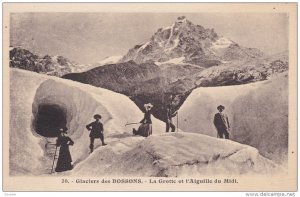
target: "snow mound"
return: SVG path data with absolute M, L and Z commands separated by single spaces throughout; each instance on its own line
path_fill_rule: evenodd
M 284 170 L 269 160 L 259 155 L 257 149 L 228 140 L 219 139 L 199 134 L 180 132 L 182 133 L 174 133 L 152 136 L 141 141 L 137 138 L 131 137 L 120 141 L 119 143 L 111 144 L 101 149 L 99 149 L 90 157 L 75 168 L 72 175 L 115 176 L 128 176 L 132 177 L 136 176 L 145 177 L 179 177 L 186 176 L 191 177 L 207 175 L 217 175 L 225 174 L 230 175 L 237 174 L 241 175 L 246 174 L 261 174 L 282 173 Z M 118 152 L 121 143 L 126 148 L 122 148 L 123 152 Z
M 74 164 L 76 164 L 85 159 L 89 154 L 89 133 L 84 126 L 93 121 L 93 115 L 97 113 L 102 115 L 102 121 L 104 125 L 104 135 L 108 143 L 114 138 L 120 138 L 132 135 L 132 128 L 138 126 L 134 125 L 125 127 L 126 123 L 138 122 L 143 118 L 143 114 L 133 102 L 126 96 L 104 89 L 91 86 L 55 77 L 48 76 L 17 69 L 11 69 L 10 74 L 10 130 L 9 137 L 10 171 L 10 175 L 41 174 L 49 173 L 51 170 L 53 155 L 49 154 L 49 148 L 50 144 L 55 142 L 55 138 L 51 137 L 51 129 L 55 130 L 54 125 L 66 124 L 69 129 L 68 133 L 75 143 L 70 149 Z M 165 124 L 153 117 L 153 133 L 154 135 L 164 131 Z M 96 140 L 96 148 L 101 143 Z M 43 117 L 54 122 L 44 121 Z M 55 120 L 55 116 L 62 117 Z M 51 112 L 51 115 L 46 115 Z
M 244 85 L 215 87 L 196 88 L 190 95 L 179 110 L 179 128 L 185 131 L 203 134 L 216 137 L 217 135 L 216 130 L 213 124 L 213 119 L 214 115 L 217 111 L 216 107 L 221 104 L 225 106 L 225 111 L 229 118 L 231 125 L 230 138 L 235 141 L 252 146 L 258 149 L 262 155 L 279 163 L 283 163 L 287 161 L 288 140 L 288 78 L 286 73 L 282 73 L 267 81 L 253 83 Z

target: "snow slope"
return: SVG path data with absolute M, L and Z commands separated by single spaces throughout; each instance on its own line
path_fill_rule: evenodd
M 231 141 L 222 139 L 218 139 L 203 135 L 182 132 L 178 133 L 166 134 L 152 136 L 141 141 L 136 140 L 132 143 L 134 138 L 130 138 L 122 141 L 121 145 L 128 148 L 121 148 L 116 144 L 112 144 L 96 151 L 85 161 L 75 167 L 71 175 L 84 176 L 113 176 L 117 177 L 124 176 L 135 177 L 133 176 L 146 177 L 197 177 L 207 175 L 220 175 L 224 174 L 228 175 L 237 174 L 241 175 L 246 174 L 259 174 L 263 175 L 267 174 L 280 173 L 284 172 L 283 169 L 269 160 L 259 155 L 257 149 Z M 70 171 L 65 174 L 70 174 Z M 119 151 L 121 149 L 124 151 Z
M 47 138 L 37 134 L 35 131 L 34 123 L 37 118 L 37 112 L 40 106 L 47 104 L 60 106 L 66 113 L 67 125 L 70 137 L 75 141 L 75 145 L 70 148 L 74 164 L 79 162 L 88 156 L 89 148 L 89 133 L 84 126 L 93 121 L 93 115 L 97 113 L 101 114 L 105 129 L 104 134 L 107 139 L 107 143 L 110 143 L 110 138 L 128 136 L 132 136 L 132 127 L 137 127 L 137 125 L 125 126 L 126 123 L 133 122 L 138 122 L 143 118 L 143 114 L 133 102 L 128 97 L 108 90 L 87 85 L 55 77 L 48 76 L 17 69 L 11 69 L 10 74 L 10 151 L 10 174 L 14 175 L 35 174 L 42 174 L 51 171 L 52 157 L 45 157 L 47 144 L 55 141 L 55 138 Z M 164 124 L 153 117 L 153 135 L 164 131 Z M 94 145 L 99 146 L 100 142 L 97 139 Z
M 111 56 L 107 57 L 100 61 L 95 64 L 82 65 L 78 66 L 77 67 L 79 68 L 72 73 L 76 72 L 76 73 L 80 72 L 84 72 L 92 69 L 95 68 L 106 65 L 110 64 L 114 64 L 119 62 L 119 60 L 124 56 Z
M 96 64 L 99 66 L 102 65 L 110 64 L 114 64 L 118 62 L 119 62 L 119 60 L 124 56 L 110 56 L 105 58 Z
M 283 163 L 287 161 L 288 136 L 288 78 L 286 72 L 274 77 L 267 81 L 253 83 L 244 85 L 234 86 L 213 87 L 203 88 L 198 88 L 193 91 L 179 110 L 179 128 L 187 132 L 194 132 L 216 137 L 216 130 L 213 124 L 213 119 L 214 115 L 217 111 L 216 107 L 221 104 L 226 107 L 225 111 L 229 117 L 231 128 L 230 134 L 232 139 L 241 143 L 256 147 L 262 155 L 279 163 Z

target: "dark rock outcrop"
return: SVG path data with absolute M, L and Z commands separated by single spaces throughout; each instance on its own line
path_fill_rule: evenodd
M 62 56 L 52 56 L 46 55 L 43 57 L 37 56 L 39 55 L 34 54 L 28 50 L 18 47 L 17 48 L 13 48 L 11 49 L 9 54 L 10 58 L 10 67 L 23 69 L 35 72 L 40 73 L 56 76 L 62 76 L 62 75 L 76 71 L 76 64 L 71 62 L 71 61 L 66 58 Z

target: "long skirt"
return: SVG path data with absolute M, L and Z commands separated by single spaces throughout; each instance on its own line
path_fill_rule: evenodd
M 68 145 L 66 146 L 61 146 L 60 148 L 59 155 L 57 163 L 55 170 L 56 172 L 60 172 L 70 170 L 74 167 L 71 164 L 72 160 L 69 149 Z
M 151 135 L 152 135 L 152 124 L 147 123 L 143 123 L 139 126 L 137 134 L 143 136 L 143 137 L 147 137 Z

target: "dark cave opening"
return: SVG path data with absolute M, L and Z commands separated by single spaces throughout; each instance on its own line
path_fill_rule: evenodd
M 37 134 L 38 134 L 45 137 L 57 137 L 59 132 L 59 128 L 66 126 L 67 120 L 67 118 L 66 109 L 58 105 L 52 104 L 41 104 L 38 106 L 38 110 L 35 115 L 34 124 L 34 128 Z

